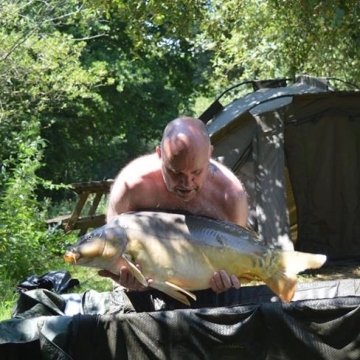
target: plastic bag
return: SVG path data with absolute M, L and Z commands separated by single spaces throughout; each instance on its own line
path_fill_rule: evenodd
M 16 287 L 16 291 L 21 292 L 41 288 L 60 293 L 66 292 L 67 290 L 79 285 L 80 283 L 78 279 L 71 278 L 70 272 L 66 271 L 51 271 L 41 276 L 33 275 L 28 277 L 20 282 Z

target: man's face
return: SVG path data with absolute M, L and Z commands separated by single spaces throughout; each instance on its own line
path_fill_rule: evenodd
M 186 202 L 194 199 L 201 189 L 207 177 L 209 169 L 210 152 L 208 149 L 205 151 L 197 150 L 199 151 L 189 151 L 185 153 L 174 154 L 170 152 L 161 153 L 160 147 L 157 151 L 162 163 L 162 172 L 164 181 L 166 186 L 169 191 L 182 201 Z

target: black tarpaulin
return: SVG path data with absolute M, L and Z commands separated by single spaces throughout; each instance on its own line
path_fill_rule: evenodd
M 92 316 L 76 317 L 71 321 L 70 332 L 71 336 L 67 345 L 67 353 L 74 359 L 223 359 L 329 359 L 333 360 L 351 358 L 356 359 L 360 357 L 360 317 L 359 298 L 351 297 L 347 298 L 299 301 L 289 304 L 284 304 L 279 302 L 226 308 L 166 311 L 153 313 L 130 314 L 116 318 L 108 317 L 97 318 Z
M 43 292 L 38 298 L 40 304 L 46 298 L 61 297 L 68 303 L 78 299 L 78 313 L 69 316 L 68 304 L 64 307 L 62 301 L 53 301 L 54 306 L 60 305 L 62 309 L 52 310 L 53 316 L 43 316 L 39 313 L 31 319 L 27 317 L 35 305 L 28 309 L 20 306 L 24 311 L 15 313 L 16 317 L 0 323 L 0 359 L 28 359 L 30 354 L 39 359 L 62 359 L 66 360 L 85 359 L 119 360 L 124 359 L 282 359 L 308 360 L 317 359 L 360 359 L 360 279 L 349 279 L 335 281 L 319 281 L 311 283 L 299 283 L 293 303 L 284 303 L 272 294 L 266 286 L 243 287 L 240 291 L 236 290 L 221 299 L 230 306 L 202 307 L 195 309 L 183 309 L 141 312 L 135 312 L 129 303 L 126 293 L 118 292 L 97 293 L 93 291 L 80 295 L 69 295 L 49 294 L 47 290 L 32 290 L 31 298 L 36 299 L 36 293 Z M 55 315 L 60 311 L 65 315 Z M 46 307 L 50 304 L 46 299 Z

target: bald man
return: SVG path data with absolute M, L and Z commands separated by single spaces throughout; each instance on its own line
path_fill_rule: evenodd
M 165 128 L 160 146 L 157 147 L 155 153 L 139 157 L 131 162 L 121 170 L 116 179 L 110 193 L 107 214 L 107 223 L 123 212 L 145 210 L 184 211 L 221 220 L 230 221 L 242 226 L 246 226 L 248 215 L 248 208 L 247 197 L 243 186 L 239 179 L 227 168 L 211 158 L 213 148 L 211 144 L 207 128 L 203 122 L 195 118 L 185 117 L 173 120 Z M 215 293 L 220 293 L 233 287 L 240 288 L 240 281 L 234 276 L 220 269 L 214 275 L 209 285 Z M 120 278 L 101 270 L 100 275 L 110 277 L 126 288 L 132 290 L 143 290 L 147 289 L 137 281 L 124 265 L 120 270 Z

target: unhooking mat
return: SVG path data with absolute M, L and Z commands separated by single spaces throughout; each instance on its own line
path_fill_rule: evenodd
M 293 303 L 284 303 L 270 293 L 266 286 L 244 287 L 222 299 L 227 306 L 184 309 L 136 312 L 126 293 L 121 291 L 102 293 L 92 291 L 82 294 L 59 295 L 46 290 L 33 290 L 21 295 L 27 298 L 20 300 L 14 311 L 14 318 L 0 322 L 0 359 L 87 359 L 91 360 L 124 359 L 263 359 L 315 360 L 320 359 L 360 359 L 360 281 L 356 279 L 299 284 Z

